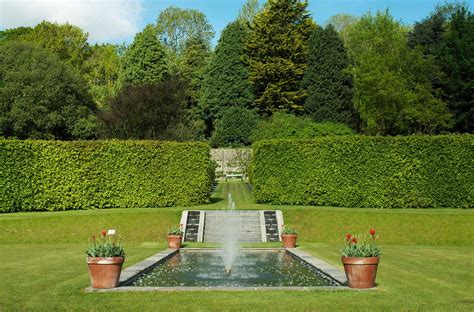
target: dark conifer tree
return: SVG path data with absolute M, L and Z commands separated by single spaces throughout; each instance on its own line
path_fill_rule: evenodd
M 332 25 L 328 25 L 326 28 L 316 27 L 309 40 L 309 49 L 308 64 L 302 84 L 306 87 L 308 96 L 304 105 L 305 112 L 317 121 L 329 121 L 351 125 L 353 124 L 354 115 L 352 106 L 353 94 L 353 87 L 351 75 L 345 71 L 349 64 L 349 58 L 342 40 L 337 33 Z
M 248 29 L 242 22 L 236 21 L 229 24 L 223 31 L 207 70 L 203 82 L 199 104 L 199 109 L 200 113 L 204 118 L 208 127 L 208 135 L 212 129 L 215 120 L 221 118 L 223 111 L 230 107 L 236 107 L 249 108 L 253 105 L 254 99 L 251 85 L 248 78 L 248 71 L 247 66 L 243 62 L 244 48 L 248 35 Z
M 431 15 L 421 21 L 416 23 L 413 29 L 409 34 L 409 45 L 413 48 L 421 48 L 427 58 L 430 57 L 434 59 L 436 65 L 441 69 L 442 75 L 431 77 L 432 82 L 437 91 L 441 91 L 441 96 L 454 116 L 455 124 L 453 130 L 460 132 L 474 132 L 474 77 L 474 16 L 467 5 L 463 3 L 450 3 L 438 7 Z

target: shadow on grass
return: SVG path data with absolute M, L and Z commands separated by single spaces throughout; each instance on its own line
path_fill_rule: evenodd
M 210 198 L 210 200 L 209 204 L 213 204 L 218 203 L 222 201 L 224 201 L 224 199 L 222 198 Z

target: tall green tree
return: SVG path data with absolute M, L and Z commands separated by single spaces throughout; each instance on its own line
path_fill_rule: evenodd
M 160 13 L 157 19 L 156 26 L 159 37 L 165 45 L 171 49 L 175 53 L 179 55 L 183 51 L 187 41 L 191 39 L 197 39 L 209 45 L 215 34 L 204 13 L 194 9 L 182 9 L 171 5 Z
M 90 52 L 90 48 L 87 42 L 88 34 L 78 27 L 67 23 L 63 24 L 54 23 L 43 21 L 34 27 L 33 30 L 23 37 L 23 39 L 36 44 L 57 55 L 60 59 L 62 61 L 70 64 L 80 71 L 84 62 L 89 55 Z
M 354 63 L 351 69 L 355 84 L 355 105 L 362 120 L 362 129 L 369 134 L 389 134 L 432 133 L 450 128 L 452 117 L 443 101 L 438 98 L 428 77 L 439 74 L 431 59 L 424 58 L 422 53 L 416 49 L 409 49 L 407 43 L 408 28 L 395 21 L 391 15 L 387 12 L 378 12 L 374 15 L 367 14 L 349 28 L 347 46 Z
M 262 11 L 255 16 L 253 28 L 246 45 L 246 52 L 249 69 L 249 77 L 255 91 L 257 107 L 262 114 L 270 114 L 278 110 L 285 110 L 296 112 L 302 112 L 306 93 L 300 82 L 304 74 L 307 65 L 308 39 L 315 23 L 311 20 L 307 10 L 307 1 L 293 0 L 270 0 Z
M 409 45 L 413 48 L 421 48 L 426 57 L 432 57 L 441 69 L 443 75 L 432 77 L 433 84 L 441 89 L 442 98 L 446 101 L 455 118 L 454 130 L 461 132 L 474 132 L 474 96 L 472 91 L 474 87 L 474 40 L 474 16 L 465 3 L 449 3 L 435 7 L 435 11 L 422 21 L 415 23 L 413 30 L 409 34 Z
M 348 55 L 343 42 L 332 25 L 330 24 L 324 28 L 317 26 L 314 30 L 309 40 L 309 51 L 308 64 L 303 81 L 308 93 L 304 106 L 305 112 L 311 116 L 315 121 L 329 121 L 351 125 L 354 123 L 353 96 L 353 84 L 351 75 L 346 71 L 350 63 Z
M 90 87 L 93 98 L 99 108 L 104 108 L 106 103 L 106 99 L 114 94 L 114 89 L 116 81 L 117 81 L 120 68 L 120 59 L 116 46 L 109 44 L 96 45 L 91 48 L 91 56 L 85 61 L 83 66 L 85 74 L 84 75 Z
M 224 110 L 230 107 L 235 107 L 250 108 L 253 106 L 254 98 L 251 84 L 248 79 L 248 70 L 243 60 L 245 44 L 249 34 L 248 28 L 242 22 L 236 21 L 226 26 L 222 33 L 212 58 L 205 74 L 202 89 L 202 95 L 199 102 L 199 111 L 205 120 L 208 127 L 208 135 L 213 128 L 215 119 L 220 119 Z
M 187 101 L 187 107 L 190 109 L 196 107 L 201 94 L 201 85 L 202 87 L 204 73 L 210 58 L 211 52 L 208 44 L 197 38 L 192 38 L 187 41 L 180 59 L 179 69 L 187 84 L 187 89 L 186 93 Z
M 57 56 L 36 45 L 23 42 L 11 42 L 0 46 L 0 136 L 9 137 L 13 136 L 22 139 L 31 138 L 56 139 L 89 138 L 94 136 L 94 121 L 93 114 L 95 106 L 88 92 L 87 85 L 80 74 L 69 65 L 61 62 Z
M 434 11 L 430 15 L 419 22 L 415 23 L 412 30 L 408 34 L 408 45 L 412 48 L 418 46 L 422 47 L 423 51 L 426 55 L 437 56 L 443 42 L 443 38 L 451 19 L 451 16 L 458 10 L 464 8 L 464 5 L 460 3 L 450 3 L 448 2 L 442 5 L 437 5 Z
M 451 21 L 444 36 L 438 59 L 441 67 L 446 76 L 443 86 L 445 100 L 455 117 L 455 131 L 474 133 L 474 15 L 466 7 L 462 7 L 454 12 L 451 17 Z
M 145 85 L 154 83 L 163 80 L 169 74 L 170 68 L 168 61 L 168 57 L 166 49 L 157 37 L 156 29 L 151 25 L 147 25 L 144 30 L 136 35 L 132 44 L 128 47 L 122 60 L 121 67 L 118 78 L 118 86 L 120 88 L 127 84 L 136 85 Z

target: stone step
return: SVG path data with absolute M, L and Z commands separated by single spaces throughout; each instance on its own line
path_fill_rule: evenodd
M 241 222 L 243 223 L 232 223 L 232 224 L 221 222 L 205 222 L 204 225 L 206 227 L 217 227 L 221 228 L 225 226 L 229 226 L 246 227 L 244 226 L 253 227 L 260 227 L 260 223 L 253 222 L 249 223 Z
M 211 234 L 209 235 L 204 235 L 204 241 L 207 242 L 207 241 L 212 239 L 222 241 L 224 241 L 224 236 L 215 235 L 211 235 Z M 261 236 L 257 235 L 248 235 L 244 236 L 239 236 L 238 240 L 242 240 L 255 239 L 261 241 Z
M 191 241 L 197 240 L 197 237 L 201 235 L 204 242 L 222 242 L 224 235 L 227 235 L 224 228 L 227 222 L 239 227 L 239 242 L 260 242 L 262 238 L 262 231 L 263 229 L 267 241 L 279 241 L 277 219 L 277 215 L 276 211 L 264 211 L 262 216 L 262 211 L 252 210 L 235 210 L 231 212 L 227 210 L 207 210 L 203 212 L 204 214 L 204 220 L 200 220 L 201 211 L 188 211 L 186 223 L 186 240 Z M 261 222 L 265 222 L 265 228 L 261 229 Z M 203 225 L 203 229 L 199 229 L 199 225 Z
M 207 216 L 213 217 L 214 216 L 229 216 L 229 215 L 250 217 L 253 216 L 259 216 L 259 212 L 253 211 L 249 212 L 241 211 L 227 212 L 229 211 L 208 211 L 204 214 Z
M 239 243 L 254 243 L 261 242 L 261 239 L 253 238 L 251 239 L 239 239 Z M 222 239 L 216 238 L 205 238 L 205 242 L 216 243 L 221 243 L 223 242 Z
M 256 217 L 247 218 L 241 217 L 206 217 L 205 220 L 207 222 L 222 222 L 225 220 L 232 220 L 238 222 L 251 222 L 260 221 L 260 219 Z
M 216 225 L 205 225 L 204 230 L 205 231 L 207 230 L 205 229 L 216 231 L 221 231 L 225 229 L 225 227 Z M 260 226 L 258 225 L 243 225 L 236 228 L 239 229 L 252 229 L 256 231 L 260 231 Z
M 261 232 L 259 231 L 240 231 L 238 235 L 241 236 L 252 235 L 261 236 Z M 211 235 L 209 234 L 221 236 L 227 234 L 220 231 L 204 231 L 204 236 L 207 235 Z
M 249 228 L 260 229 L 260 224 L 241 224 L 243 225 L 239 225 L 238 228 Z M 221 224 L 217 224 L 217 223 L 215 224 L 205 224 L 205 228 L 215 228 L 222 229 L 223 227 L 223 225 Z
M 235 220 L 231 221 L 222 219 L 223 220 L 213 220 L 211 221 L 207 220 L 203 223 L 206 225 L 217 225 L 222 226 L 226 224 L 246 225 L 246 224 L 253 225 L 260 225 L 260 224 L 259 220 L 250 220 L 246 221 L 240 220 Z
M 261 236 L 261 232 L 259 231 L 240 231 L 237 235 L 243 236 L 246 235 L 250 235 Z M 228 234 L 221 231 L 206 231 L 205 230 L 204 235 L 209 235 L 209 234 L 221 236 Z
M 239 233 L 241 234 L 237 236 L 240 237 L 260 237 L 261 239 L 261 235 L 258 234 L 260 233 L 253 233 L 249 232 L 247 233 Z M 210 232 L 208 233 L 204 233 L 204 237 L 224 237 L 226 236 L 219 233 Z

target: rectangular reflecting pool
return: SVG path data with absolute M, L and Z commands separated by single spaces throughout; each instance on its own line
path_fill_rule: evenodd
M 286 250 L 241 250 L 238 256 L 230 274 L 225 274 L 221 251 L 217 250 L 182 250 L 181 250 L 167 259 L 130 280 L 123 286 L 136 287 L 294 287 L 340 286 L 341 284 L 305 261 L 299 259 Z

